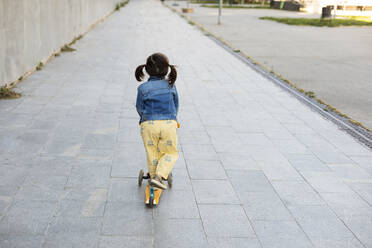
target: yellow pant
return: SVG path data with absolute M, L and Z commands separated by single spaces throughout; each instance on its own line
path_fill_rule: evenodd
M 177 140 L 177 122 L 174 120 L 154 120 L 152 121 L 146 121 L 141 123 L 141 134 L 145 148 L 147 156 L 148 170 L 152 179 L 156 174 L 167 180 L 168 175 L 171 171 L 178 157 Z

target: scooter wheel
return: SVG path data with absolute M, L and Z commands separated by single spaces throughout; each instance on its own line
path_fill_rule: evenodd
M 172 188 L 173 183 L 173 179 L 172 174 L 171 172 L 168 176 L 167 182 L 170 189 L 171 188 Z
M 142 168 L 139 173 L 138 180 L 138 186 L 141 187 L 143 179 L 144 172 Z
M 153 208 L 155 206 L 154 203 L 154 196 L 155 198 L 154 193 L 154 189 L 152 188 L 148 189 L 150 190 L 149 195 L 149 202 L 147 206 L 150 208 Z

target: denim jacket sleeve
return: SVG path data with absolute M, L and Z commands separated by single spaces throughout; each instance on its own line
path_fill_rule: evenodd
M 140 89 L 138 87 L 137 93 L 136 108 L 138 113 L 141 118 L 142 118 L 143 112 L 143 104 L 142 93 Z
M 176 116 L 178 113 L 179 105 L 179 101 L 178 94 L 176 86 L 174 86 L 174 90 L 175 92 L 174 97 L 174 101 L 176 109 Z

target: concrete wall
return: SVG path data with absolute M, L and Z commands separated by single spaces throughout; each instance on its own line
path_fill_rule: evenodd
M 64 44 L 68 43 L 76 36 L 86 31 L 88 27 L 111 12 L 120 0 L 0 0 L 0 86 L 16 80 L 26 72 L 37 66 L 40 61 L 46 59 L 53 53 L 59 50 Z

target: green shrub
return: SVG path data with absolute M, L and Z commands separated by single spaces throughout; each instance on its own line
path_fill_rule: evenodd
M 290 25 L 311 26 L 316 26 L 320 27 L 325 26 L 329 27 L 350 26 L 372 26 L 372 22 L 348 19 L 331 19 L 309 18 L 289 18 L 267 17 L 260 17 L 260 19 L 265 20 L 269 20 Z

